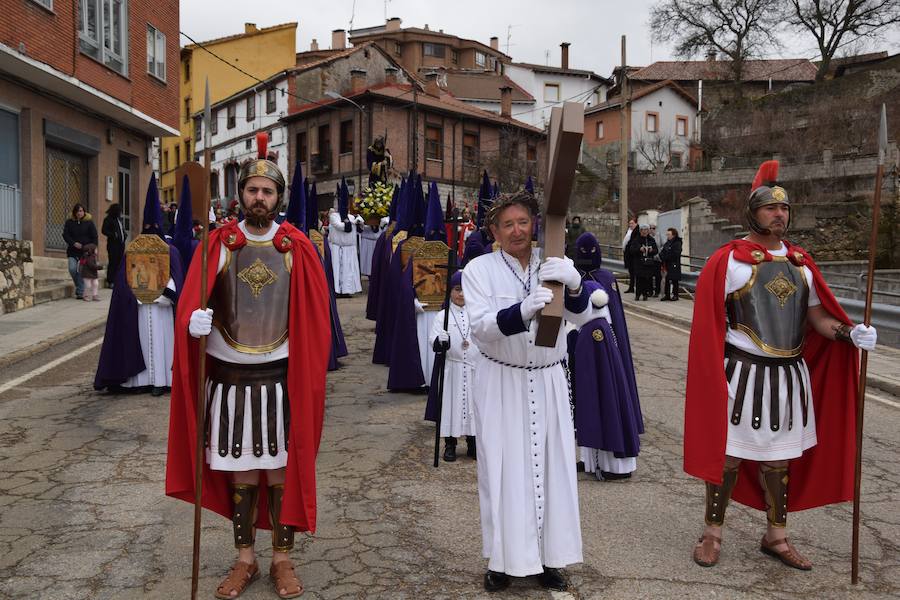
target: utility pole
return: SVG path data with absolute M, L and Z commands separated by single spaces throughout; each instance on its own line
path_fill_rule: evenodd
M 626 35 L 621 35 L 621 84 L 620 88 L 621 106 L 621 130 L 620 153 L 620 177 L 619 196 L 621 232 L 623 239 L 628 226 L 628 159 L 630 152 L 630 116 L 626 52 Z
M 417 94 L 417 90 L 415 82 L 412 83 L 413 99 L 413 171 L 417 172 L 418 162 L 418 117 Z

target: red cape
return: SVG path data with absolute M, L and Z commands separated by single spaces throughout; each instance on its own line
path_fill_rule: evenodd
M 734 259 L 751 264 L 772 259 L 764 247 L 745 240 L 736 240 L 723 246 L 712 255 L 700 275 L 697 283 L 689 349 L 685 412 L 684 451 L 684 470 L 689 474 L 715 484 L 721 484 L 725 457 L 728 395 L 723 363 L 726 326 L 725 304 L 725 281 L 729 254 L 734 251 Z M 817 445 L 790 462 L 790 492 L 788 496 L 788 511 L 795 511 L 851 500 L 853 495 L 858 368 L 858 351 L 851 344 L 829 340 L 808 327 L 803 354 L 809 368 L 818 440 Z M 818 268 L 804 249 L 786 243 L 790 262 L 810 268 L 822 307 L 835 318 L 847 324 L 852 324 L 825 282 Z M 744 460 L 733 496 L 740 503 L 764 510 L 766 505 L 758 480 L 756 462 Z
M 287 384 L 291 415 L 288 458 L 281 522 L 303 531 L 315 532 L 316 516 L 315 462 L 321 437 L 324 409 L 326 371 L 331 340 L 329 324 L 329 294 L 321 260 L 309 239 L 291 224 L 282 223 L 272 242 L 280 252 L 292 251 L 292 259 L 288 332 L 289 356 Z M 190 316 L 200 305 L 201 254 L 197 251 L 189 269 L 176 313 L 174 369 L 171 402 L 165 494 L 193 503 L 194 497 L 197 383 L 199 344 L 188 332 Z M 228 472 L 210 470 L 208 463 L 203 460 L 202 506 L 231 519 L 233 512 Z M 215 284 L 220 248 L 224 242 L 229 249 L 241 248 L 247 241 L 235 221 L 210 232 L 207 278 L 209 293 Z M 265 486 L 261 481 L 256 527 L 270 530 Z

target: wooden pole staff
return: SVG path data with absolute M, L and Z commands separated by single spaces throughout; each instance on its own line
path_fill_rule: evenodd
M 206 348 L 206 336 L 200 336 L 199 341 L 199 353 L 198 362 L 195 428 L 196 443 L 195 450 L 194 514 L 193 519 L 193 542 L 191 600 L 197 600 L 199 574 L 201 508 L 204 440 L 205 425 L 204 421 Z M 210 196 L 209 191 L 210 155 L 210 130 L 211 118 L 209 86 L 207 78 L 205 93 L 205 103 L 203 123 L 204 131 L 204 171 L 205 175 L 203 201 L 203 211 L 199 217 L 201 228 L 200 249 L 201 253 L 200 286 L 200 309 L 206 311 L 207 304 L 209 224 Z
M 861 350 L 856 422 L 856 448 L 852 526 L 851 581 L 853 585 L 858 584 L 859 574 L 859 541 L 862 452 L 864 409 L 868 352 Z M 870 326 L 871 318 L 875 261 L 877 246 L 877 240 L 880 212 L 881 192 L 887 147 L 886 107 L 882 104 L 879 131 L 879 160 L 877 169 L 872 210 L 872 222 L 870 239 L 864 314 L 863 322 L 866 326 Z
M 435 420 L 435 435 L 433 464 L 434 468 L 438 468 L 440 451 L 440 435 L 443 399 L 443 393 L 445 382 L 445 371 L 447 350 L 442 348 L 437 354 L 434 368 L 438 370 L 438 374 L 436 402 L 437 412 Z M 451 218 L 446 221 L 452 223 L 451 242 L 448 254 L 445 297 L 445 312 L 443 322 L 443 330 L 448 332 L 450 310 L 451 278 L 456 270 L 457 262 L 458 226 L 458 219 L 454 208 Z

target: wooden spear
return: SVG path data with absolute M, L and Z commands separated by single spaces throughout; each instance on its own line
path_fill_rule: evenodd
M 199 347 L 196 402 L 195 407 L 195 461 L 193 540 L 191 599 L 196 600 L 198 588 L 199 573 L 202 479 L 204 460 L 203 453 L 204 449 L 205 425 L 204 421 L 206 348 L 206 336 L 200 336 Z M 204 147 L 204 179 L 203 210 L 200 216 L 201 230 L 200 250 L 201 254 L 200 283 L 200 309 L 205 311 L 207 307 L 208 257 L 210 196 L 209 192 L 210 170 L 210 148 L 211 138 L 210 134 L 211 114 L 208 78 L 206 79 L 205 100 L 203 121 Z
M 856 449 L 852 529 L 851 583 L 858 584 L 859 574 L 859 543 L 861 472 L 864 408 L 868 351 L 861 350 L 856 424 Z M 882 104 L 878 140 L 878 161 L 872 210 L 872 222 L 869 249 L 866 295 L 863 321 L 866 326 L 870 325 L 871 318 L 876 250 L 880 211 L 881 192 L 885 160 L 887 151 L 886 105 Z

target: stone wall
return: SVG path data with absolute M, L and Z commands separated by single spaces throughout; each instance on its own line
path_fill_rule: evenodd
M 34 298 L 34 264 L 32 260 L 32 242 L 0 239 L 0 315 L 33 306 Z

